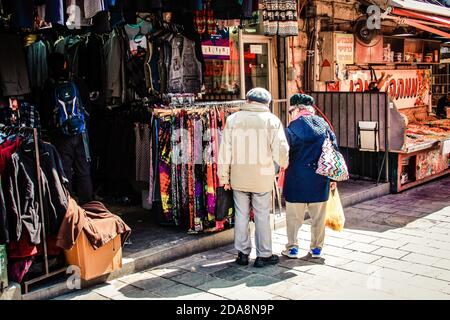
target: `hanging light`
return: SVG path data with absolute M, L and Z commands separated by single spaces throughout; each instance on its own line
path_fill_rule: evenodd
M 395 28 L 392 34 L 392 36 L 403 37 L 411 36 L 415 36 L 416 34 L 413 28 L 398 27 L 396 28 Z

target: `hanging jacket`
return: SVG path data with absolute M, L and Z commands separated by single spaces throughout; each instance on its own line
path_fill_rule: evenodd
M 18 96 L 30 93 L 30 86 L 28 72 L 26 64 L 26 60 L 22 44 L 18 36 L 11 34 L 0 34 L 0 41 L 1 45 L 0 54 L 0 96 Z
M 330 184 L 330 179 L 315 173 L 318 161 L 322 152 L 322 145 L 328 133 L 334 145 L 337 149 L 337 144 L 335 136 L 327 123 L 320 116 L 302 116 L 296 120 L 292 121 L 286 130 L 286 135 L 290 146 L 289 159 L 289 165 L 285 173 L 284 194 L 286 201 L 293 203 L 314 203 L 327 201 L 329 196 Z
M 32 244 L 41 244 L 41 233 L 39 197 L 37 183 L 36 163 L 34 157 L 34 148 L 30 142 L 23 142 L 10 161 L 5 179 L 4 194 L 8 220 L 10 241 L 18 241 L 24 231 L 28 232 Z M 40 143 L 40 155 L 42 182 L 42 193 L 44 214 L 47 233 L 51 235 L 57 234 L 68 205 L 68 193 L 66 187 L 68 182 L 65 176 L 59 156 L 54 146 L 47 143 Z
M 171 64 L 169 70 L 169 93 L 198 93 L 201 91 L 202 67 L 196 56 L 195 42 L 179 35 L 172 40 L 172 55 Z
M 2 184 L 0 178 L 0 245 L 2 245 L 8 243 L 9 241 L 8 223 L 6 213 L 5 202 L 3 194 Z
M 126 70 L 125 64 L 126 46 L 125 41 L 128 41 L 124 33 L 123 29 L 117 28 L 112 31 L 110 36 L 104 46 L 106 83 L 105 84 L 106 99 L 116 99 L 123 103 L 125 102 L 127 89 L 126 82 Z

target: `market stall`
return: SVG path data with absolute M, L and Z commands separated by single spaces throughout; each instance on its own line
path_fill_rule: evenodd
M 63 125 L 69 118 L 67 110 L 59 109 L 60 105 L 71 106 L 72 118 L 89 120 L 74 128 L 79 139 L 77 153 L 91 165 L 85 171 L 75 166 L 66 171 L 67 153 L 61 151 L 51 167 L 45 160 L 29 169 L 38 172 L 42 165 L 49 175 L 59 161 L 65 164 L 55 180 L 46 181 L 43 200 L 44 209 L 34 209 L 40 202 L 37 181 L 22 191 L 33 195 L 33 206 L 17 213 L 19 217 L 33 216 L 34 232 L 43 236 L 29 239 L 26 231 L 7 238 L 0 232 L 2 283 L 6 263 L 10 281 L 22 284 L 25 293 L 29 289 L 27 284 L 35 284 L 72 264 L 84 266 L 80 276 L 87 280 L 121 267 L 121 254 L 117 251 L 130 239 L 127 245 L 136 251 L 146 244 L 145 233 L 152 233 L 154 229 L 141 228 L 142 224 L 174 227 L 184 234 L 221 231 L 233 225 L 233 209 L 217 212 L 216 205 L 220 196 L 215 163 L 222 130 L 228 114 L 238 109 L 246 92 L 256 86 L 266 87 L 277 98 L 276 42 L 271 40 L 277 36 L 297 35 L 297 0 L 283 1 L 283 19 L 279 11 L 267 6 L 268 1 L 108 1 L 72 1 L 55 0 L 50 3 L 56 7 L 30 1 L 21 7 L 14 1 L 0 1 L 0 123 L 12 128 L 0 133 L 0 152 L 4 142 L 22 134 L 22 126 L 39 130 L 38 143 L 55 144 L 54 130 L 68 130 Z M 0 208 L 0 230 L 8 232 L 5 221 L 21 230 L 23 222 L 11 219 L 16 215 L 11 204 L 14 193 L 24 197 L 9 181 L 14 175 L 10 172 L 1 175 L 0 196 L 5 196 L 7 205 Z M 99 244 L 89 233 L 94 223 L 88 219 L 98 213 L 121 229 L 121 235 Z M 90 175 L 93 181 L 91 201 L 86 204 L 80 192 L 87 189 L 75 185 Z M 119 209 L 137 207 L 143 212 L 141 220 L 118 214 Z M 176 163 L 176 152 L 186 153 L 189 158 L 198 157 L 200 162 Z M 87 226 L 73 225 L 75 234 L 64 218 L 81 216 Z M 61 194 L 57 212 L 49 212 L 56 188 Z M 133 222 L 133 239 L 129 237 L 129 229 L 121 224 L 121 217 L 126 223 Z M 65 78 L 55 72 L 55 67 L 61 59 Z M 59 93 L 52 85 L 74 83 Z M 73 175 L 78 177 L 73 179 L 72 197 L 68 196 L 71 185 L 66 179 Z M 19 143 L 14 150 L 8 146 L 9 155 L 18 153 Z M 33 251 L 23 255 L 22 246 Z M 48 127 L 55 120 L 60 127 Z M 92 263 L 103 268 L 92 270 Z M 14 256 L 14 248 L 19 249 L 19 254 Z M 63 147 L 77 144 L 63 143 Z

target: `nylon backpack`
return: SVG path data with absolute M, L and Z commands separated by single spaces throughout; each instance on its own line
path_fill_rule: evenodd
M 70 81 L 65 82 L 57 82 L 55 88 L 55 100 L 56 104 L 55 109 L 56 125 L 65 135 L 72 136 L 85 133 L 86 127 L 85 116 L 86 116 L 81 97 L 75 84 Z

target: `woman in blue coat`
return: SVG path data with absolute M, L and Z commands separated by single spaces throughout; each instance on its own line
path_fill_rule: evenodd
M 314 100 L 311 96 L 303 94 L 296 94 L 290 99 L 291 107 L 289 112 L 293 120 L 286 130 L 286 134 L 290 148 L 289 155 L 289 165 L 285 172 L 284 193 L 286 201 L 286 217 L 288 244 L 282 254 L 291 258 L 298 258 L 298 232 L 304 220 L 305 211 L 308 211 L 311 218 L 311 257 L 320 258 L 325 236 L 325 227 L 324 223 L 326 212 L 326 205 L 330 192 L 330 188 L 334 189 L 336 185 L 334 181 L 330 183 L 330 179 L 315 173 L 322 150 L 322 146 L 328 134 L 333 144 L 337 148 L 336 138 L 329 125 L 323 118 L 315 115 Z

